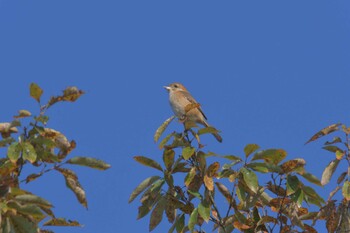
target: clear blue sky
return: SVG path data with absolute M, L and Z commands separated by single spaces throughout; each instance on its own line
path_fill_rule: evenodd
M 57 215 L 79 220 L 85 228 L 59 228 L 54 231 L 63 233 L 124 232 L 147 232 L 149 217 L 136 222 L 138 202 L 127 204 L 129 194 L 146 177 L 155 174 L 153 170 L 142 166 L 133 161 L 132 155 L 147 155 L 161 162 L 161 152 L 153 141 L 154 130 L 172 113 L 168 104 L 167 94 L 162 86 L 175 81 L 182 82 L 201 104 L 211 124 L 221 130 L 224 142 L 220 145 L 210 136 L 202 138 L 209 150 L 224 154 L 241 154 L 246 143 L 257 143 L 263 148 L 285 148 L 291 157 L 303 157 L 307 162 L 307 169 L 320 177 L 324 168 L 333 157 L 320 149 L 320 142 L 304 146 L 305 141 L 319 129 L 336 122 L 350 123 L 349 93 L 350 87 L 350 1 L 329 1 L 136 1 L 47 0 L 25 1 L 0 0 L 0 36 L 1 122 L 9 121 L 18 109 L 36 109 L 35 101 L 29 98 L 28 87 L 31 82 L 37 82 L 45 91 L 44 98 L 58 93 L 67 86 L 76 85 L 87 92 L 76 104 L 61 104 L 50 110 L 51 120 L 50 127 L 55 128 L 77 141 L 78 145 L 73 155 L 94 156 L 112 164 L 112 168 L 105 172 L 86 169 L 77 169 L 81 183 L 86 190 L 90 208 L 87 212 L 76 201 L 72 193 L 66 189 L 63 178 L 54 173 L 23 187 L 54 202 Z M 166 232 L 170 225 L 164 222 L 154 232 Z M 326 195 L 334 186 L 316 189 L 321 194 Z M 170 130 L 179 129 L 179 125 L 173 123 Z

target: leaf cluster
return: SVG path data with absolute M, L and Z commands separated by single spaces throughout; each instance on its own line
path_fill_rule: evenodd
M 0 159 L 0 232 L 9 233 L 32 232 L 52 232 L 54 231 L 40 229 L 40 226 L 81 226 L 79 222 L 55 216 L 53 210 L 53 205 L 48 201 L 22 188 L 27 183 L 32 182 L 47 173 L 52 171 L 63 176 L 66 182 L 66 186 L 73 192 L 80 204 L 87 208 L 87 203 L 85 191 L 79 182 L 77 174 L 72 170 L 65 167 L 68 165 L 79 165 L 101 170 L 109 169 L 110 165 L 100 160 L 93 158 L 80 156 L 69 158 L 68 157 L 75 148 L 77 143 L 73 140 L 68 140 L 64 134 L 54 129 L 46 127 L 50 118 L 46 114 L 46 110 L 59 102 L 66 101 L 75 102 L 84 92 L 74 87 L 69 87 L 63 91 L 63 94 L 50 98 L 46 104 L 41 104 L 41 99 L 43 91 L 37 84 L 33 83 L 30 86 L 30 96 L 38 102 L 39 106 L 39 115 L 33 115 L 29 110 L 20 110 L 11 122 L 0 123 L 0 133 L 2 138 L 0 141 L 0 147 L 8 148 L 6 156 Z M 30 170 L 38 172 L 24 176 L 22 172 L 24 167 L 32 167 Z M 23 118 L 30 122 L 29 125 L 23 126 Z
M 317 220 L 325 220 L 328 232 L 334 232 L 347 224 L 339 221 L 340 217 L 344 218 L 349 208 L 349 173 L 344 171 L 337 182 L 342 187 L 344 198 L 337 210 L 334 199 L 326 201 L 314 190 L 313 185 L 323 186 L 328 183 L 340 160 L 349 160 L 348 130 L 345 126 L 341 128 L 346 134 L 346 144 L 339 138 L 335 138 L 330 142 L 326 142 L 325 148 L 335 154 L 335 158 L 326 168 L 321 180 L 310 173 L 305 168 L 306 162 L 303 158 L 287 159 L 287 152 L 282 149 L 274 148 L 261 150 L 258 144 L 249 144 L 244 147 L 242 156 L 232 155 L 220 155 L 203 150 L 204 146 L 200 144 L 200 135 L 218 132 L 214 127 L 203 128 L 196 131 L 191 127 L 186 127 L 185 131 L 181 133 L 174 132 L 164 137 L 159 144 L 159 148 L 163 150 L 163 165 L 151 158 L 136 155 L 134 159 L 141 164 L 157 170 L 159 174 L 145 179 L 135 189 L 130 196 L 129 202 L 133 202 L 139 195 L 141 203 L 138 210 L 138 220 L 150 213 L 149 231 L 153 231 L 162 220 L 164 214 L 172 225 L 168 232 L 204 232 L 204 223 L 212 223 L 212 228 L 220 233 L 229 233 L 235 230 L 242 232 L 317 232 L 313 226 Z M 337 130 L 338 124 L 320 131 L 311 138 L 307 143 Z M 170 117 L 157 130 L 154 138 L 156 143 L 174 117 Z M 340 142 L 348 149 L 344 150 L 333 145 Z M 349 213 L 347 218 L 349 222 Z

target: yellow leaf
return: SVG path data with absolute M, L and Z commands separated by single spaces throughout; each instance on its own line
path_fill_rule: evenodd
M 213 191 L 214 189 L 214 184 L 213 179 L 212 177 L 208 177 L 206 174 L 203 179 L 205 185 L 209 191 Z

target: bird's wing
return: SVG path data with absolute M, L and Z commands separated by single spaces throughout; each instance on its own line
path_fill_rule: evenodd
M 197 101 L 193 98 L 189 92 L 182 92 L 185 98 L 191 103 L 197 103 Z M 206 120 L 207 120 L 207 118 L 203 111 L 202 111 L 201 107 L 198 107 L 198 109 Z

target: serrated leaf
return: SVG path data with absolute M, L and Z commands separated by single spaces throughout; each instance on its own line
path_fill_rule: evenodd
M 342 193 L 344 197 L 347 201 L 350 201 L 350 181 L 345 181 L 342 188 Z
M 195 208 L 192 212 L 189 219 L 188 226 L 188 227 L 191 232 L 193 232 L 194 228 L 194 227 L 197 223 L 198 219 L 198 208 Z
M 254 152 L 260 148 L 259 145 L 255 144 L 249 144 L 247 145 L 246 145 L 244 149 L 245 155 L 247 157 Z
M 154 168 L 160 171 L 163 171 L 162 167 L 155 161 L 149 158 L 142 156 L 134 156 L 133 159 L 143 165 Z
M 285 150 L 281 149 L 268 149 L 266 150 L 260 151 L 254 154 L 253 158 L 251 159 L 252 161 L 261 159 L 265 161 L 267 163 L 271 163 L 276 165 L 280 162 L 287 156 L 287 152 Z
M 7 156 L 10 160 L 12 163 L 16 163 L 20 156 L 21 150 L 22 152 L 22 146 L 17 142 L 12 143 L 8 148 L 7 155 Z
M 338 123 L 337 124 L 333 124 L 325 128 L 324 128 L 311 137 L 305 144 L 310 143 L 308 142 L 314 141 L 320 138 L 333 132 L 338 130 L 340 125 L 342 124 Z
M 324 185 L 328 183 L 329 183 L 330 180 L 337 167 L 339 163 L 339 160 L 335 159 L 336 160 L 331 161 L 328 165 L 323 172 L 321 182 L 322 185 Z
M 165 211 L 166 202 L 166 198 L 162 197 L 153 210 L 151 214 L 149 226 L 149 231 L 151 231 L 157 227 L 162 220 L 164 209 Z
M 257 193 L 259 187 L 258 182 L 258 180 L 256 174 L 252 171 L 243 167 L 240 170 L 241 174 L 243 175 L 243 179 L 245 183 L 248 187 L 249 189 L 255 193 Z
M 24 160 L 28 160 L 29 162 L 33 163 L 35 162 L 37 158 L 37 154 L 35 150 L 35 149 L 32 144 L 28 142 L 24 142 L 22 146 L 23 152 L 23 158 Z
M 141 193 L 147 188 L 151 185 L 156 181 L 160 179 L 160 177 L 158 176 L 151 176 L 153 177 L 149 177 L 141 182 L 133 191 L 129 198 L 129 200 L 128 202 L 130 203 Z
M 189 146 L 184 148 L 183 147 L 182 154 L 183 158 L 186 160 L 187 160 L 194 154 L 195 150 L 195 148 Z
M 53 218 L 49 220 L 42 225 L 47 226 L 73 226 L 82 227 L 79 222 L 72 220 L 67 220 L 64 218 Z
M 104 162 L 104 161 L 97 159 L 89 157 L 84 157 L 76 156 L 78 157 L 74 157 L 68 160 L 66 163 L 71 164 L 79 165 L 88 167 L 100 170 L 105 170 L 111 167 L 111 165 Z
M 43 90 L 35 83 L 31 83 L 30 86 L 30 96 L 34 98 L 39 104 L 40 102 L 40 98 L 43 93 Z
M 158 141 L 162 134 L 170 123 L 175 117 L 176 116 L 171 116 L 171 117 L 167 119 L 167 120 L 163 122 L 161 126 L 156 130 L 154 137 L 154 141 L 157 142 L 158 142 Z M 170 137 L 169 138 L 170 140 Z
M 198 206 L 198 212 L 201 217 L 208 223 L 208 222 L 210 218 L 210 207 L 209 203 L 207 203 L 204 199 Z

